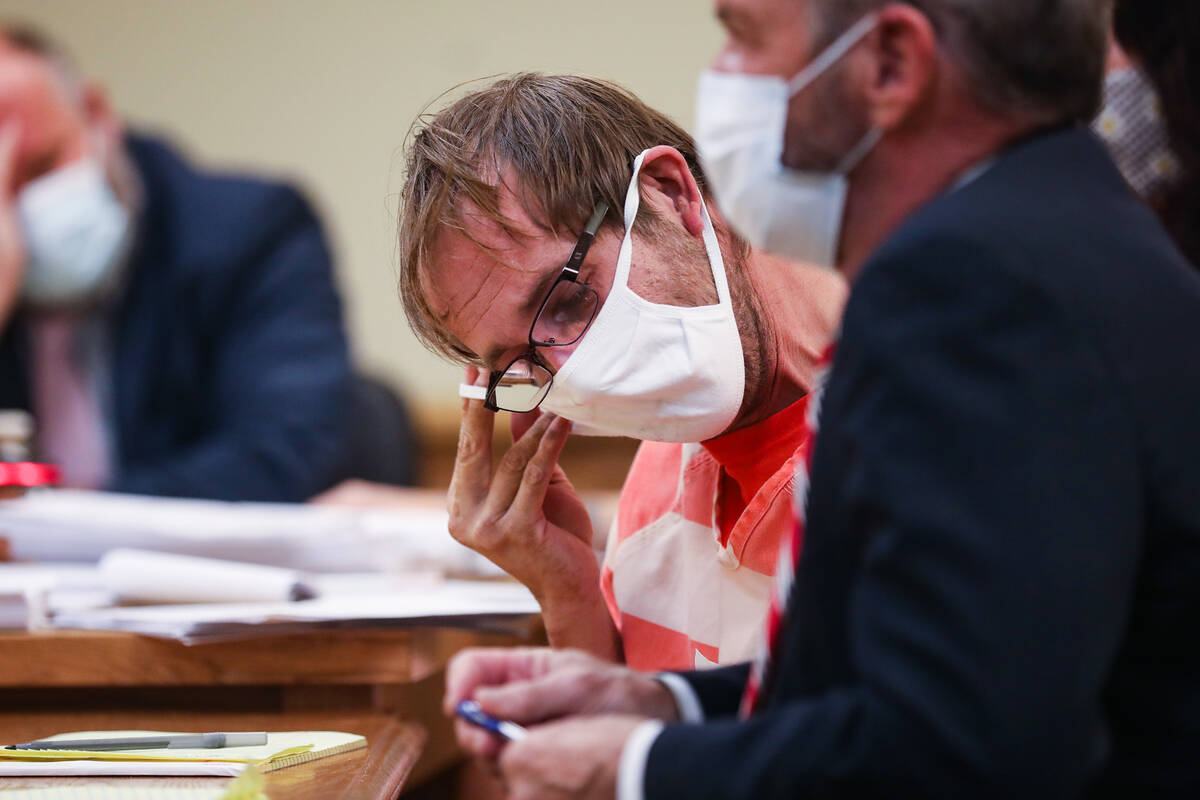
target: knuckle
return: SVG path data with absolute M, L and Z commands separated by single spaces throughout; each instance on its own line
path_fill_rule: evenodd
M 530 463 L 526 468 L 524 472 L 523 479 L 526 484 L 530 486 L 535 486 L 539 485 L 545 481 L 547 477 L 547 470 L 542 465 L 535 463 Z
M 514 447 L 505 454 L 501 461 L 501 469 L 506 471 L 515 473 L 523 470 L 527 460 L 522 452 Z
M 459 461 L 464 462 L 472 462 L 478 459 L 483 451 L 479 438 L 464 428 L 460 432 L 457 449 Z
M 478 546 L 484 549 L 495 549 L 508 538 L 508 526 L 503 517 L 489 516 L 478 523 L 474 528 L 471 538 Z
M 471 538 L 471 531 L 472 527 L 469 515 L 464 510 L 459 504 L 453 503 L 449 511 L 448 528 L 451 536 L 456 540 L 461 542 Z

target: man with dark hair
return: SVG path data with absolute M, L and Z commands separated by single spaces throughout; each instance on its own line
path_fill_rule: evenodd
M 230 500 L 301 501 L 337 480 L 345 459 L 343 418 L 350 385 L 349 362 L 327 246 L 313 212 L 296 190 L 251 179 L 198 172 L 159 141 L 125 133 L 101 88 L 83 79 L 59 51 L 29 30 L 1 29 L 0 39 L 0 230 L 0 408 L 26 408 L 36 416 L 38 457 L 59 464 L 67 486 Z
M 934 797 L 952 798 L 1193 797 L 1199 792 L 1200 703 L 1200 460 L 1200 281 L 1086 126 L 1099 104 L 1109 5 L 1098 0 L 717 0 L 728 42 L 700 87 L 697 135 L 701 158 L 722 209 L 750 240 L 837 265 L 853 286 L 828 377 L 819 393 L 819 431 L 810 465 L 796 476 L 805 491 L 803 548 L 792 548 L 768 625 L 769 649 L 758 665 L 653 677 L 551 651 L 474 651 L 451 662 L 446 707 L 472 696 L 488 714 L 535 726 L 499 754 L 499 765 L 513 798 L 663 798 Z M 461 737 L 476 752 L 495 755 L 499 745 L 474 735 Z

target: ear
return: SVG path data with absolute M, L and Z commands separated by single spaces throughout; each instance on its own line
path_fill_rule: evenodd
M 103 88 L 97 84 L 89 82 L 83 86 L 81 94 L 83 114 L 89 131 L 99 139 L 105 153 L 111 153 L 120 147 L 124 132 L 123 126 L 111 105 L 107 94 Z
M 684 157 L 678 150 L 670 146 L 660 145 L 648 150 L 643 159 L 639 180 L 642 203 L 649 205 L 664 218 L 675 218 L 692 236 L 701 237 L 703 232 L 702 199 L 701 193 Z
M 873 125 L 885 131 L 899 127 L 914 116 L 931 93 L 938 73 L 939 61 L 937 37 L 931 22 L 926 15 L 911 5 L 892 2 L 878 11 L 878 25 L 869 38 L 871 58 L 871 74 L 866 97 Z

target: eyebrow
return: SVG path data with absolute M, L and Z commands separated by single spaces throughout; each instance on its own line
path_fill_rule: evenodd
M 557 266 L 551 271 L 547 271 L 543 277 L 531 288 L 524 303 L 517 309 L 518 313 L 530 316 L 529 325 L 532 326 L 533 322 L 532 315 L 537 313 L 545 299 L 550 287 L 562 273 L 563 267 L 561 263 L 556 262 Z M 483 355 L 482 360 L 485 366 L 497 364 L 505 354 L 513 348 L 497 347 L 488 351 Z M 528 338 L 524 344 L 528 345 Z

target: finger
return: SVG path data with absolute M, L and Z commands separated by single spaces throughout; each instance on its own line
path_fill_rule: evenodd
M 18 147 L 21 134 L 21 122 L 17 119 L 11 119 L 0 127 L 0 189 L 6 198 L 11 196 L 16 187 L 14 186 L 17 164 Z
M 597 704 L 604 693 L 604 678 L 597 670 L 573 669 L 554 673 L 531 680 L 512 682 L 502 685 L 478 688 L 474 697 L 484 712 L 499 719 L 509 720 L 525 726 L 572 716 L 593 713 L 601 709 Z
M 543 438 L 553 422 L 558 418 L 551 414 L 544 414 L 532 425 L 518 441 L 514 443 L 501 459 L 496 469 L 485 506 L 485 518 L 498 519 L 504 516 L 508 511 L 524 478 L 525 473 L 530 461 L 537 451 Z
M 531 796 L 531 789 L 526 785 L 525 774 L 528 770 L 528 761 L 526 757 L 527 748 L 524 742 L 516 742 L 504 749 L 497 761 L 500 776 L 506 787 L 508 800 L 520 800 Z
M 575 488 L 566 475 L 562 467 L 556 464 L 542 506 L 542 512 L 550 523 L 577 536 L 589 545 L 593 545 L 593 519 L 587 505 L 583 502 Z
M 545 671 L 547 650 L 543 648 L 473 648 L 462 651 L 451 660 L 447 668 L 446 687 L 444 710 L 448 716 L 453 716 L 460 701 L 473 698 L 478 687 L 502 685 L 512 680 L 526 680 Z
M 510 418 L 510 427 L 512 438 L 514 442 L 520 439 L 524 434 L 536 421 L 543 414 L 539 407 L 532 411 L 521 414 L 512 414 Z
M 487 496 L 491 470 L 492 448 L 495 414 L 486 410 L 481 400 L 464 399 L 464 408 L 453 474 L 451 479 L 449 495 L 452 517 L 456 511 L 466 515 L 480 505 Z M 474 386 L 486 380 L 486 374 L 482 375 L 473 367 L 467 367 L 466 376 Z
M 557 461 L 570 432 L 570 422 L 562 418 L 555 418 L 541 439 L 535 452 L 524 469 L 516 494 L 506 516 L 508 523 L 516 525 L 530 525 L 541 513 L 549 485 L 556 472 Z
M 496 757 L 503 748 L 503 743 L 494 735 L 482 729 L 463 720 L 455 720 L 455 731 L 457 740 L 461 749 L 468 753 L 478 757 L 491 759 Z

